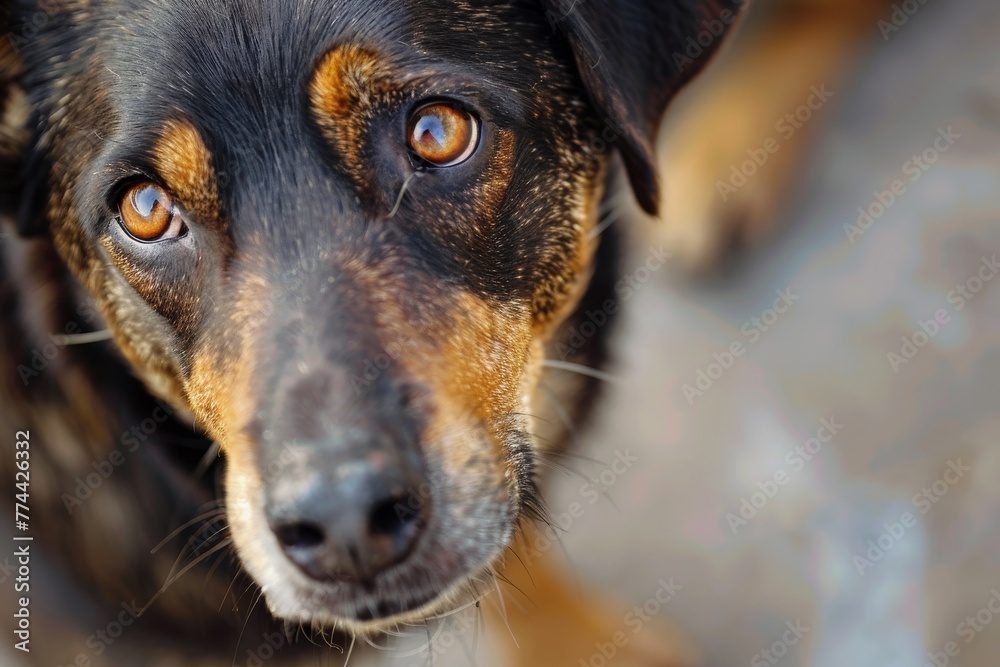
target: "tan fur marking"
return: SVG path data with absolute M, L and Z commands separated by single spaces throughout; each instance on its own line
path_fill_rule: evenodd
M 335 48 L 326 55 L 317 68 L 310 91 L 311 100 L 315 109 L 332 118 L 338 118 L 350 113 L 359 105 L 364 105 L 370 95 L 376 88 L 384 90 L 390 76 L 390 70 L 380 56 L 373 50 L 355 45 L 346 45 Z
M 155 166 L 172 192 L 178 197 L 185 208 L 198 216 L 201 221 L 218 221 L 220 217 L 220 207 L 215 174 L 211 164 L 211 155 L 198 132 L 189 122 L 173 120 L 167 123 L 163 128 L 160 139 L 154 149 Z
M 253 360 L 257 358 L 258 338 L 261 323 L 266 321 L 273 304 L 268 297 L 266 281 L 257 274 L 245 277 L 240 286 L 240 292 L 232 304 L 225 332 L 220 337 L 232 344 L 234 349 L 227 351 L 209 346 L 198 351 L 193 358 L 191 377 L 187 389 L 191 404 L 204 422 L 203 426 L 231 457 L 255 456 L 253 445 L 243 434 L 255 412 L 254 398 L 250 389 L 254 365 Z
M 349 44 L 334 48 L 320 62 L 314 74 L 309 92 L 312 108 L 321 129 L 334 146 L 350 172 L 363 169 L 362 152 L 364 134 L 376 104 L 389 102 L 398 95 L 391 68 L 386 59 L 372 49 Z

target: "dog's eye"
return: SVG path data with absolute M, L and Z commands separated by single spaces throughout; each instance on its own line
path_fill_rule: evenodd
M 134 185 L 125 192 L 120 203 L 121 222 L 128 233 L 138 240 L 145 242 L 153 242 L 179 236 L 184 227 L 180 217 L 175 211 L 173 202 L 167 192 L 158 186 L 148 182 Z
M 416 156 L 435 167 L 450 167 L 460 164 L 470 158 L 477 148 L 479 137 L 479 122 L 472 115 L 452 104 L 439 102 L 426 105 L 418 109 L 411 117 L 409 123 L 409 146 Z

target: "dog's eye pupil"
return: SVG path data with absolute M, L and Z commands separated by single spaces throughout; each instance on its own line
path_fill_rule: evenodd
M 433 166 L 442 167 L 454 166 L 467 160 L 474 153 L 478 143 L 479 126 L 477 120 L 467 112 L 451 104 L 445 103 L 433 103 L 420 108 L 411 117 L 409 125 L 409 144 L 412 151 L 421 159 Z
M 121 203 L 121 219 L 128 232 L 138 239 L 145 241 L 154 241 L 165 235 L 170 229 L 174 215 L 173 204 L 168 194 L 160 187 L 150 183 L 143 183 L 131 187 L 124 196 Z

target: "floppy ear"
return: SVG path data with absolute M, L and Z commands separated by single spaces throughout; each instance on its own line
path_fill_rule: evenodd
M 716 49 L 737 17 L 737 12 L 748 0 L 542 0 L 549 21 L 566 36 L 572 48 L 580 75 L 598 111 L 615 134 L 638 201 L 647 212 L 656 215 L 659 203 L 659 191 L 655 157 L 656 133 L 667 104 L 680 88 L 698 72 Z

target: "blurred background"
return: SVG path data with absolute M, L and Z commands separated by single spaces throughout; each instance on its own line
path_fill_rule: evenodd
M 993 0 L 851 4 L 792 8 L 761 0 L 709 74 L 679 98 L 667 121 L 662 149 L 666 219 L 654 224 L 627 210 L 609 218 L 631 237 L 631 253 L 621 272 L 640 281 L 616 336 L 615 380 L 580 451 L 604 462 L 627 450 L 638 462 L 623 475 L 606 475 L 608 497 L 589 506 L 577 477 L 555 475 L 548 499 L 556 516 L 578 501 L 587 507 L 562 538 L 580 580 L 599 582 L 628 602 L 643 605 L 667 579 L 682 587 L 660 613 L 695 639 L 708 665 L 839 667 L 994 666 L 1000 654 L 1000 265 L 1000 7 Z M 724 203 L 716 181 L 729 179 L 772 136 L 781 148 Z M 825 84 L 833 96 L 789 139 L 779 126 Z M 641 270 L 651 251 L 665 246 L 675 254 L 669 267 L 652 273 Z M 443 663 L 468 664 L 462 641 L 437 645 Z M 575 461 L 576 471 L 600 479 L 603 467 Z M 784 50 L 774 30 L 792 33 Z M 603 665 L 596 648 L 590 664 Z

